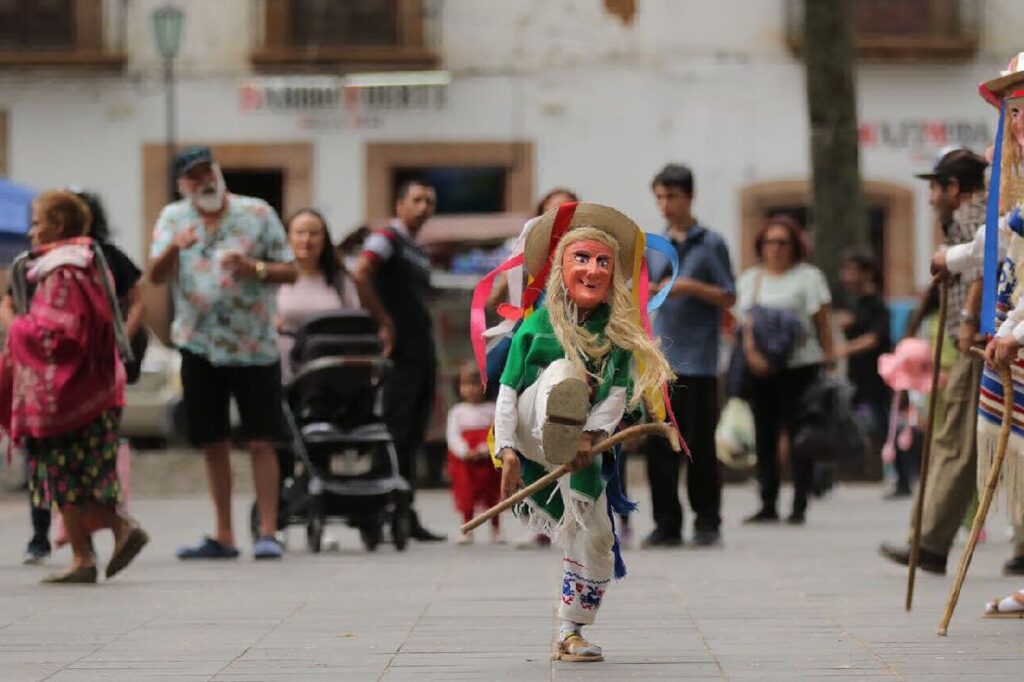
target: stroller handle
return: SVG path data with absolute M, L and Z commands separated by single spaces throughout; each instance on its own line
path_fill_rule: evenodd
M 299 384 L 308 377 L 318 372 L 326 369 L 350 367 L 366 367 L 379 370 L 390 370 L 394 363 L 390 359 L 373 356 L 338 356 L 319 358 L 306 363 L 287 384 L 289 388 Z

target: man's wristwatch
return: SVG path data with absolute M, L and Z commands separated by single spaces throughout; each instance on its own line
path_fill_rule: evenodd
M 959 319 L 961 323 L 963 323 L 977 326 L 980 322 L 979 316 L 970 314 L 966 309 L 961 309 L 959 313 Z
M 266 263 L 262 261 L 256 261 L 255 266 L 255 271 L 257 279 L 262 282 L 266 280 L 268 273 Z

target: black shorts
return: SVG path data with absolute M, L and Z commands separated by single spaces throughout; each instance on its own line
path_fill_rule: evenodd
M 253 440 L 277 440 L 281 437 L 283 416 L 281 407 L 282 387 L 280 364 L 260 365 L 214 365 L 200 355 L 182 349 L 181 377 L 183 386 L 185 412 L 188 424 L 189 438 L 194 447 L 228 441 L 231 435 L 230 412 L 230 398 L 234 396 L 241 422 L 241 436 L 247 442 Z

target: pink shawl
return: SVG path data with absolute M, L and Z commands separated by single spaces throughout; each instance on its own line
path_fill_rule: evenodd
M 36 250 L 27 277 L 36 287 L 28 312 L 17 317 L 8 332 L 6 345 L 0 357 L 0 425 L 16 444 L 26 437 L 40 438 L 59 435 L 85 426 L 107 410 L 124 405 L 125 374 L 117 350 L 112 307 L 106 295 L 98 266 L 94 262 L 89 240 L 79 239 L 53 243 Z

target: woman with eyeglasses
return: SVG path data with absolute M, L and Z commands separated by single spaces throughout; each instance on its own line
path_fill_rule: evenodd
M 790 217 L 779 216 L 768 219 L 755 239 L 755 251 L 760 264 L 745 271 L 737 280 L 737 307 L 744 323 L 741 341 L 750 377 L 750 403 L 754 415 L 758 473 L 762 504 L 760 511 L 746 519 L 745 523 L 773 523 L 779 521 L 777 506 L 780 482 L 779 467 L 779 437 L 784 430 L 792 438 L 800 397 L 832 358 L 833 345 L 829 318 L 831 298 L 828 286 L 821 270 L 805 261 L 808 251 L 803 228 Z M 796 334 L 788 357 L 781 366 L 776 366 L 755 343 L 750 312 L 755 306 L 785 311 L 800 322 L 800 332 Z M 787 522 L 796 525 L 803 524 L 813 477 L 813 461 L 807 457 L 791 457 L 790 465 L 794 487 L 793 506 Z

